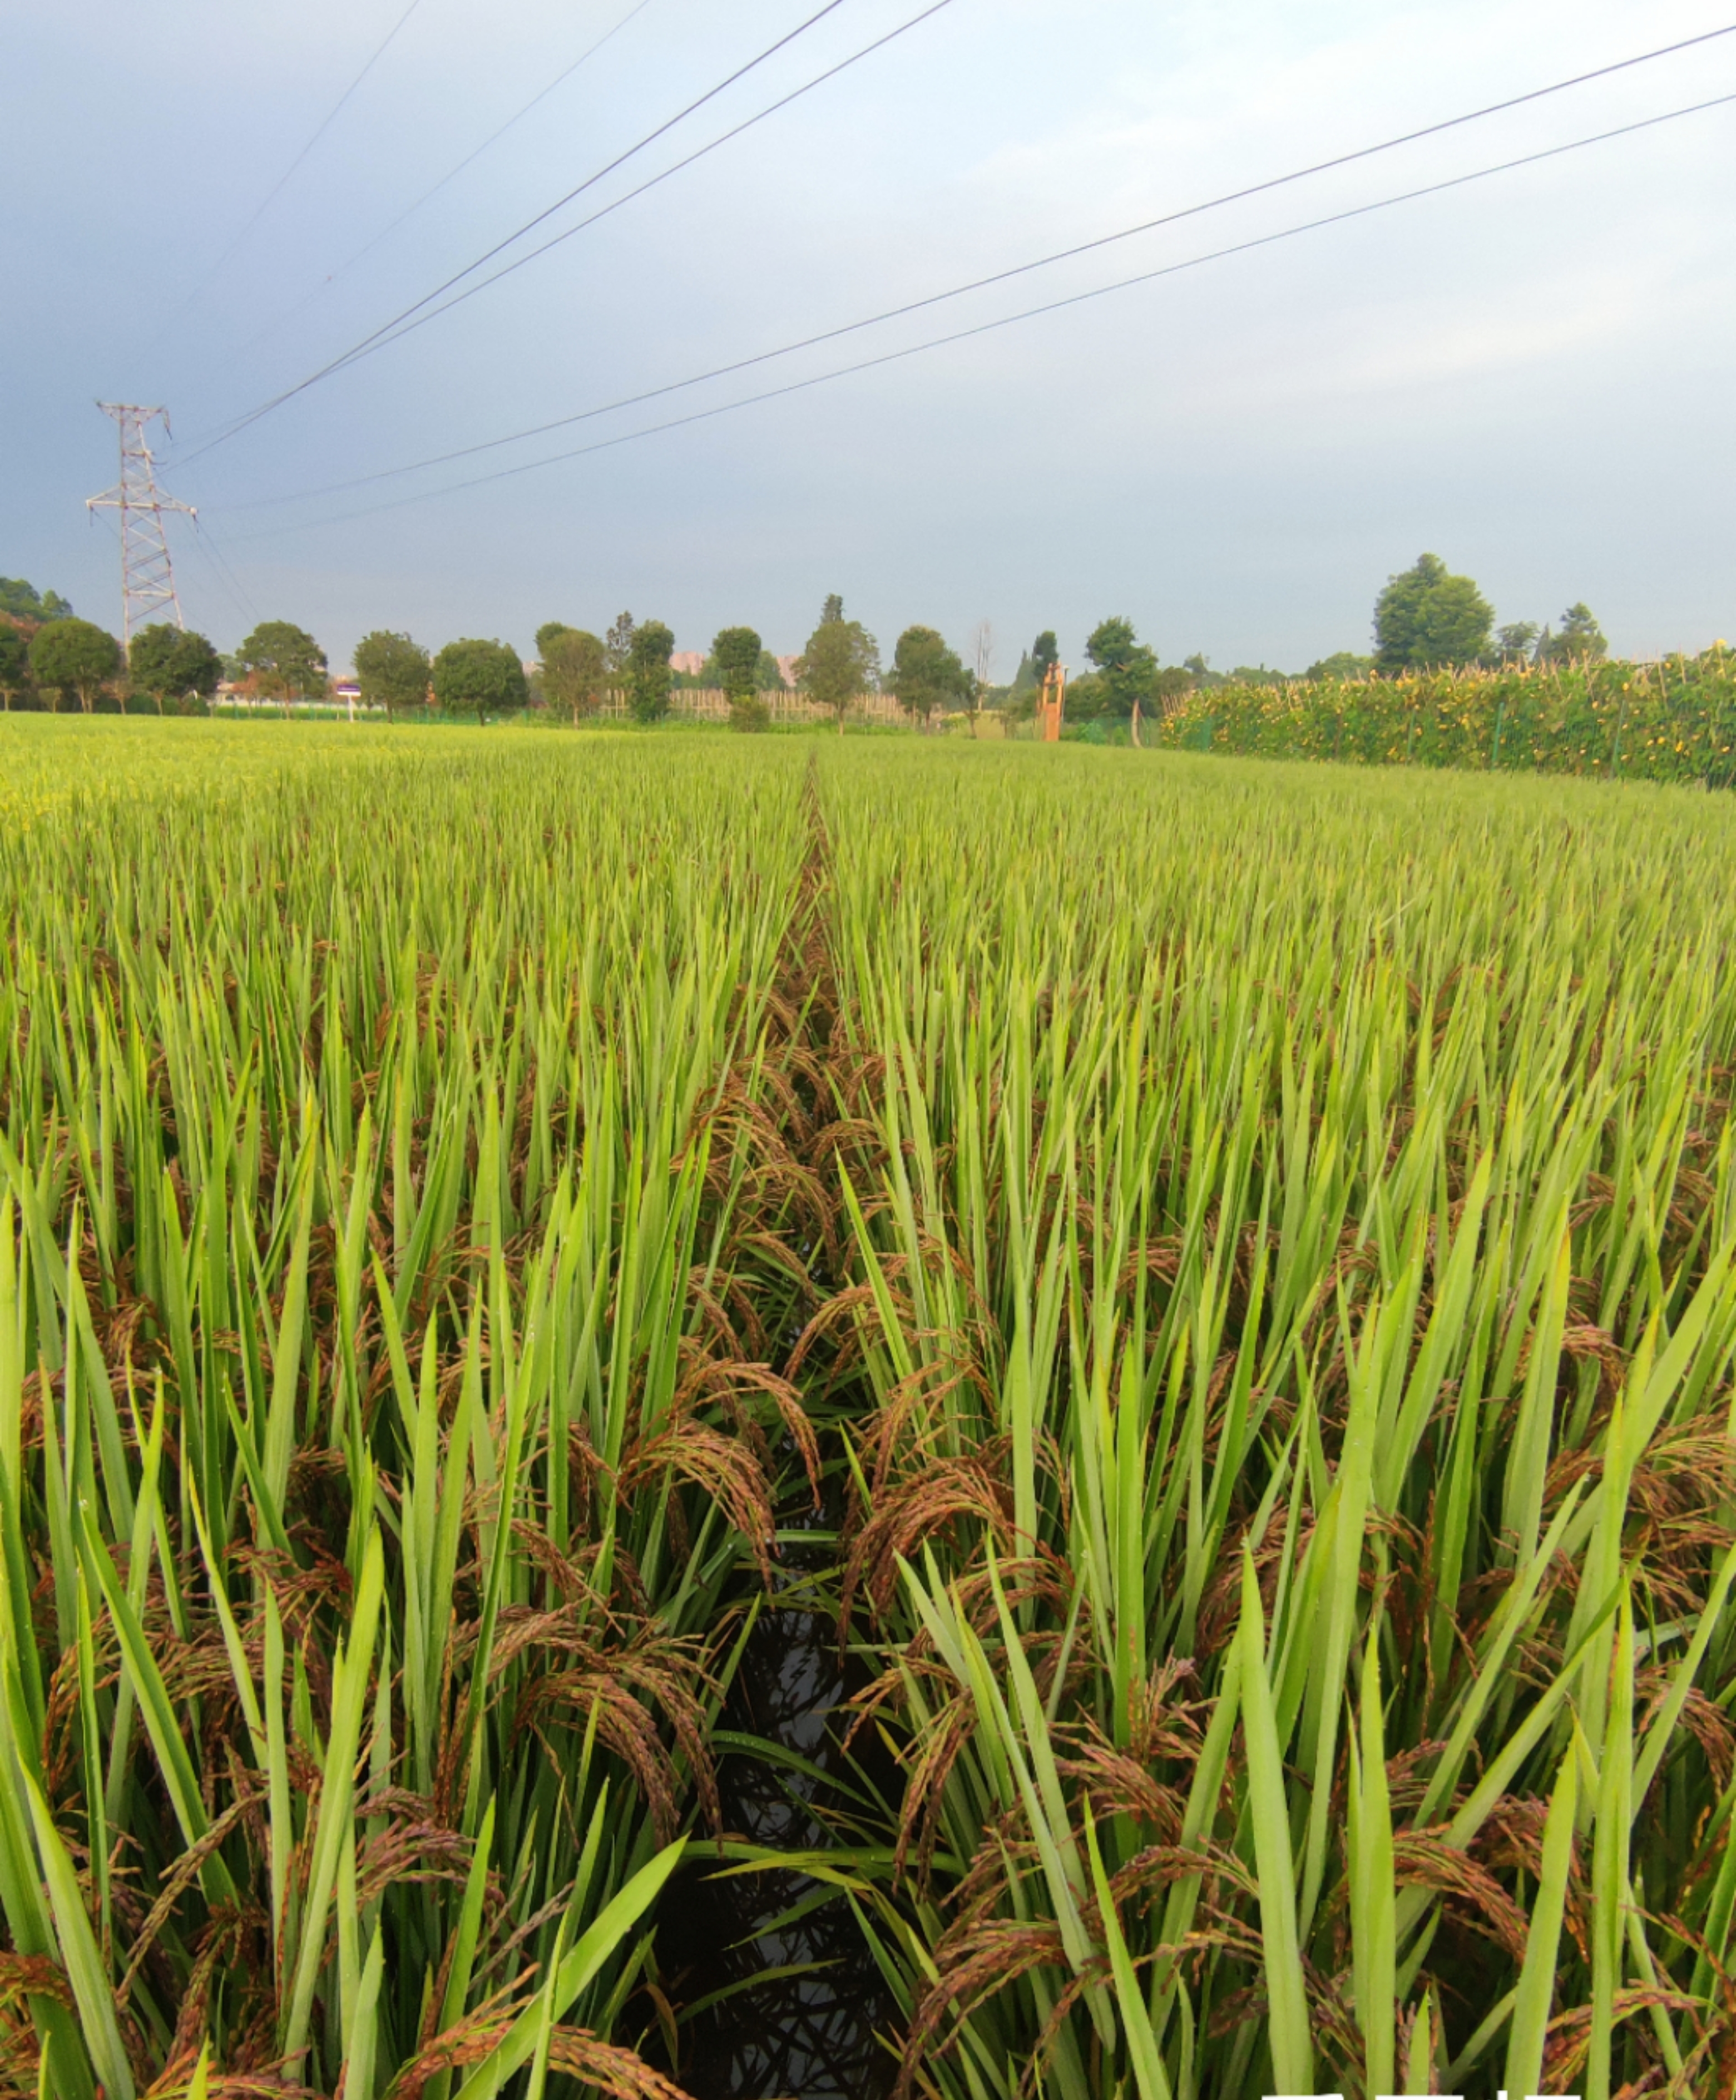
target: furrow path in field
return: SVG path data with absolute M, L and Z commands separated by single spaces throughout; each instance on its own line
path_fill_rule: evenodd
M 786 1193 L 778 1239 L 788 1271 L 803 1279 L 803 1312 L 782 1337 L 787 1371 L 819 1433 L 823 1462 L 817 1498 L 792 1442 L 780 1494 L 775 1578 L 742 1649 L 716 1736 L 722 1826 L 734 1842 L 789 1855 L 839 1851 L 844 1824 L 861 1815 L 862 1784 L 879 1790 L 875 1828 L 853 1834 L 887 1841 L 900 1778 L 890 1759 L 848 1752 L 846 1701 L 866 1676 L 848 1657 L 838 1608 L 847 1494 L 848 1415 L 859 1396 L 840 1379 L 829 1311 L 845 1290 L 839 1140 L 851 1119 L 839 1112 L 862 1076 L 844 1035 L 826 910 L 832 883 L 831 847 L 816 769 L 810 760 L 801 791 L 809 843 L 773 982 L 761 1047 L 767 1120 L 758 1127 L 761 1171 Z M 685 2023 L 681 2078 L 696 2100 L 778 2093 L 819 2100 L 873 2100 L 890 2090 L 897 2063 L 881 2038 L 897 2029 L 896 2010 L 849 1902 L 797 1867 L 727 1879 L 696 1873 L 679 1885 L 659 1918 L 661 1965 L 681 1973 L 685 2001 L 716 2001 Z

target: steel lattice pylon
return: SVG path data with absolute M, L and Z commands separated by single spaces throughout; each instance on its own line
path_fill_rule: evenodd
M 87 500 L 87 509 L 114 508 L 121 513 L 124 641 L 129 646 L 136 630 L 166 611 L 177 627 L 184 629 L 163 522 L 165 512 L 176 512 L 196 518 L 196 510 L 164 494 L 156 485 L 153 457 L 143 435 L 149 423 L 161 418 L 166 435 L 170 429 L 165 408 L 99 402 L 98 406 L 117 421 L 120 430 L 121 479 L 116 488 Z

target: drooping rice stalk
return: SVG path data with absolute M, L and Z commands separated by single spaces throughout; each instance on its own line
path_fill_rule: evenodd
M 0 842 L 10 936 L 0 1058 L 0 1899 L 6 1929 L 0 2086 L 29 2093 L 181 2090 L 207 2046 L 213 2094 L 269 2073 L 311 2090 L 479 2095 L 516 2074 L 625 2093 L 664 2089 L 635 2047 L 654 2019 L 642 1990 L 654 1898 L 712 1798 L 710 1740 L 742 1593 L 768 1552 L 777 1445 L 798 1414 L 731 1302 L 773 1320 L 790 1282 L 756 1273 L 750 1241 L 775 1211 L 749 1185 L 744 1127 L 768 995 L 805 845 L 795 763 L 744 770 L 544 743 L 498 752 L 470 739 L 309 739 L 239 783 L 225 770 L 245 736 L 111 744 L 81 792 Z M 172 752 L 190 778 L 153 778 L 156 752 Z
M 844 1635 L 876 1673 L 856 1718 L 902 1769 L 849 1795 L 810 1899 L 842 1890 L 900 2005 L 888 2071 L 944 2100 L 1466 2089 L 1725 2092 L 1736 2062 L 1732 2001 L 1736 1286 L 1730 818 L 1718 797 L 1553 783 L 1343 774 L 1072 750 L 831 744 L 641 739 L 24 722 L 0 846 L 0 2092 L 427 2093 L 672 2093 L 699 1988 L 659 1965 L 655 1898 L 678 1859 L 715 1860 L 714 1736 L 734 1655 L 775 1566 L 774 1511 L 814 1463 L 818 1422 L 850 1485 L 831 1584 Z
M 1728 1123 L 1736 999 L 1727 977 L 1733 821 L 1720 803 L 1540 785 L 1359 779 L 1060 752 L 1046 765 L 963 752 L 828 765 L 837 953 L 852 1037 L 836 1067 L 857 1123 L 839 1156 L 851 1198 L 849 1332 L 868 1401 L 857 1435 L 859 1510 L 844 1587 L 884 1673 L 866 1707 L 901 1745 L 909 1785 L 895 1865 L 863 1879 L 910 2010 L 905 2079 L 946 2094 L 1053 2093 L 1201 2093 L 1461 2089 L 1507 2065 L 1521 2090 L 1725 2090 L 1736 2047 L 1727 1988 L 1736 1616 L 1729 1609 L 1736 1255 Z

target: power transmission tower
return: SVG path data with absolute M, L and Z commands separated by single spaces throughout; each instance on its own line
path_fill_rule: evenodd
M 168 511 L 196 518 L 196 510 L 163 493 L 156 484 L 153 457 L 144 436 L 149 423 L 161 418 L 166 435 L 170 434 L 169 417 L 165 408 L 99 403 L 99 407 L 117 422 L 120 432 L 121 479 L 116 488 L 87 500 L 87 510 L 116 508 L 121 513 L 123 643 L 129 646 L 136 630 L 166 611 L 178 628 L 184 629 L 162 518 Z

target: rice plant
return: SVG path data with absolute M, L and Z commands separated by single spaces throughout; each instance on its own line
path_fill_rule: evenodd
M 1728 2093 L 1736 2086 L 1733 1361 L 1736 1356 L 1732 818 L 1721 798 L 1654 787 L 1312 769 L 1085 749 L 386 731 L 363 726 L 24 721 L 0 726 L 0 2094 L 672 2095 L 725 2091 L 690 2046 L 716 1983 L 677 1964 L 659 1918 L 696 1873 L 763 1880 L 777 1917 L 847 1918 L 884 1992 L 878 2081 L 934 2100 L 1249 2100 L 1270 2092 Z M 856 1690 L 830 1741 L 756 1741 L 725 1709 L 739 1658 L 786 1608 L 835 1621 Z M 759 1758 L 822 1833 L 796 1856 L 734 1828 L 720 1758 Z
M 740 1573 L 769 1554 L 775 1446 L 805 1427 L 792 1394 L 765 1369 L 759 1325 L 790 1289 L 751 1246 L 778 1205 L 747 1182 L 755 1056 L 805 840 L 795 768 L 664 753 L 655 772 L 606 749 L 303 733 L 265 758 L 245 730 L 43 741 L 61 797 L 0 842 L 10 950 L 0 1000 L 0 1750 L 1 2087 L 76 2095 L 276 2090 L 470 2096 L 548 2084 L 650 2096 L 675 2089 L 637 2052 L 653 1899 L 712 1800 L 711 1727 L 739 1631 Z
M 1530 783 L 1420 783 L 1056 752 L 1045 766 L 967 752 L 828 764 L 848 1130 L 836 1151 L 850 1221 L 850 1277 L 831 1312 L 866 1388 L 844 1601 L 882 1669 L 859 1719 L 899 1744 L 909 1783 L 890 1867 L 860 1873 L 858 1899 L 905 2006 L 902 2089 L 954 2096 L 1524 2091 L 1729 2093 L 1736 2062 L 1728 1977 L 1734 1896 L 1731 1357 L 1736 1354 L 1736 1208 L 1731 1202 L 1730 816 L 1701 799 Z

